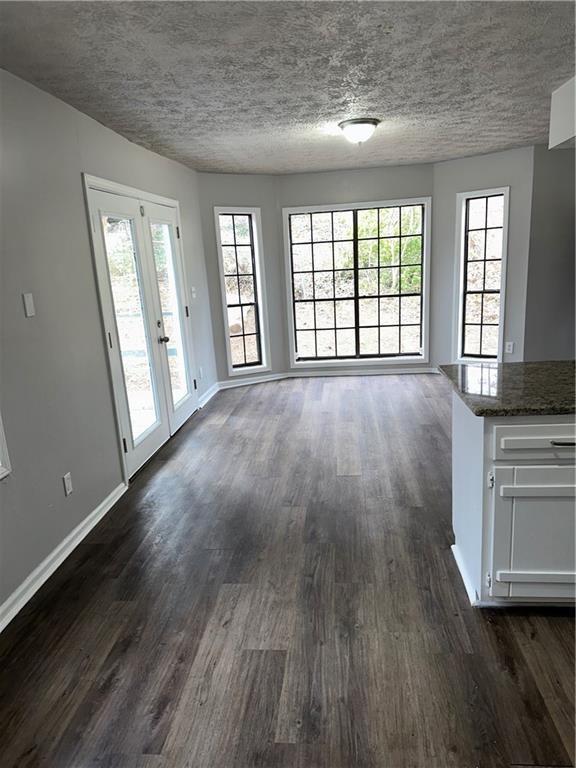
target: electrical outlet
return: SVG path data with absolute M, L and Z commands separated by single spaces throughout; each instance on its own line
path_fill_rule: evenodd
M 35 308 L 34 301 L 32 293 L 24 293 L 22 295 L 25 313 L 25 317 L 29 318 L 35 316 Z
M 63 476 L 63 480 L 65 495 L 68 496 L 72 494 L 73 490 L 72 481 L 70 471 Z
M 512 354 L 514 351 L 514 342 L 508 341 L 504 343 L 504 350 L 506 354 Z

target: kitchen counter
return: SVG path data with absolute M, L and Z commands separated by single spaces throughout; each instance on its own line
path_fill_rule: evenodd
M 452 382 L 452 518 L 455 541 L 452 549 L 471 603 L 475 605 L 562 604 L 574 602 L 576 581 L 575 520 L 576 482 L 575 367 L 574 360 L 524 363 L 476 363 L 442 366 L 441 370 Z
M 575 361 L 517 362 L 519 363 L 477 363 L 446 365 L 440 367 L 441 372 L 449 379 L 457 394 L 475 416 L 488 417 L 506 417 L 536 415 L 559 415 L 575 413 Z

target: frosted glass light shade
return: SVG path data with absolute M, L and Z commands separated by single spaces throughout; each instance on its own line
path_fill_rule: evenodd
M 367 141 L 373 134 L 380 121 L 374 118 L 357 118 L 340 122 L 339 126 L 345 137 L 349 142 L 358 144 Z

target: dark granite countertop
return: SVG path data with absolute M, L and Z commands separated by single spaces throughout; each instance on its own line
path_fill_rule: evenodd
M 486 417 L 531 415 L 554 415 L 575 413 L 575 361 L 546 361 L 545 362 L 509 363 L 477 363 L 446 365 L 440 366 L 440 370 L 451 382 L 456 392 L 475 415 Z

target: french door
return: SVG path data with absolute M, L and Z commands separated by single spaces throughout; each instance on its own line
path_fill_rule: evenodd
M 184 422 L 199 407 L 193 374 L 193 361 L 188 302 L 179 238 L 180 232 L 177 206 L 101 189 L 87 179 L 87 195 L 106 342 L 109 356 L 121 443 L 127 477 L 131 476 Z

